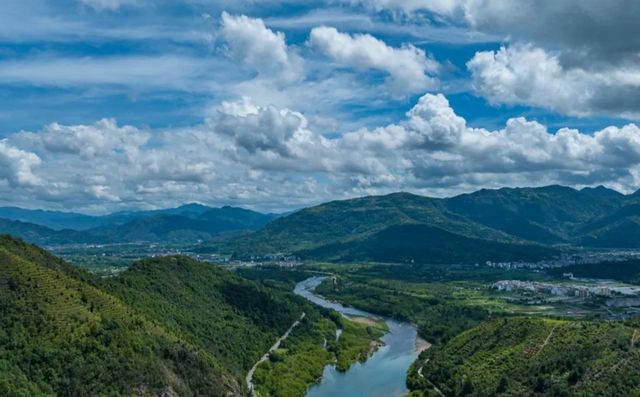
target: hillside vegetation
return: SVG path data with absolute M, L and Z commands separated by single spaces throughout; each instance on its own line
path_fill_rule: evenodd
M 249 370 L 304 312 L 304 318 L 278 351 L 258 367 L 253 383 L 266 395 L 302 397 L 307 387 L 321 377 L 325 364 L 336 363 L 340 369 L 346 369 L 356 361 L 365 359 L 384 331 L 383 326 L 371 327 L 352 322 L 329 310 L 318 307 L 291 292 L 289 282 L 263 283 L 242 278 L 216 266 L 179 256 L 143 260 L 114 277 L 99 279 L 33 246 L 8 236 L 0 236 L 0 396 L 179 396 L 238 396 L 247 394 L 245 378 Z M 325 339 L 334 340 L 338 328 L 343 330 L 340 341 L 325 343 Z
M 242 279 L 223 269 L 185 257 L 166 257 L 140 261 L 116 277 L 107 280 L 103 283 L 105 288 L 133 308 L 158 322 L 168 329 L 212 354 L 238 378 L 242 378 L 251 367 L 303 312 L 313 310 L 305 301 L 292 295 L 270 290 L 250 281 Z
M 262 229 L 248 236 L 244 236 L 214 248 L 233 253 L 240 257 L 260 253 L 289 252 L 302 257 L 338 261 L 373 260 L 386 261 L 435 263 L 465 261 L 476 261 L 493 257 L 498 252 L 502 259 L 537 259 L 551 255 L 556 251 L 539 245 L 528 243 L 502 232 L 486 227 L 447 210 L 442 200 L 401 193 L 385 196 L 377 196 L 329 203 L 299 211 L 286 217 L 275 220 Z
M 68 395 L 78 396 L 101 395 L 157 395 L 163 393 L 176 393 L 181 396 L 204 395 L 241 395 L 241 386 L 209 353 L 194 346 L 173 333 L 133 311 L 118 299 L 92 285 L 88 276 L 33 246 L 8 237 L 0 237 L 0 396 Z
M 635 396 L 640 386 L 640 345 L 638 337 L 637 324 L 625 323 L 558 320 L 535 318 L 504 318 L 484 323 L 457 336 L 443 346 L 436 346 L 424 353 L 414 365 L 409 378 L 409 386 L 415 390 L 412 396 L 435 396 L 434 387 L 446 396 L 485 396 L 506 395 L 511 396 L 534 395 L 565 396 Z
M 640 248 L 640 216 L 637 194 L 627 196 L 603 187 L 576 189 L 560 186 L 548 186 L 537 188 L 504 188 L 496 190 L 483 190 L 446 199 L 437 199 L 402 193 L 331 202 L 304 209 L 274 221 L 252 234 L 236 237 L 221 243 L 205 245 L 199 249 L 203 252 L 217 251 L 242 257 L 278 253 L 287 253 L 310 259 L 353 262 L 362 261 L 429 263 L 470 263 L 487 261 L 539 260 L 558 254 L 555 244 L 608 248 Z

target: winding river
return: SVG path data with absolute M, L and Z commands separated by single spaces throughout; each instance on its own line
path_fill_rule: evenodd
M 307 393 L 307 397 L 389 397 L 404 396 L 407 392 L 405 381 L 408 368 L 418 356 L 420 343 L 415 326 L 391 320 L 385 319 L 390 331 L 381 338 L 385 345 L 378 349 L 365 363 L 356 363 L 347 371 L 343 373 L 337 371 L 333 365 L 327 365 L 324 370 L 321 382 L 310 387 Z M 314 293 L 315 288 L 327 277 L 312 277 L 297 284 L 293 292 L 320 306 L 333 309 L 345 315 L 379 318 L 380 317 L 358 309 L 348 307 L 329 301 Z

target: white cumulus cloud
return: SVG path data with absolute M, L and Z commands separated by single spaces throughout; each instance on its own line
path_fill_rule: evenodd
M 290 109 L 256 105 L 249 97 L 222 103 L 205 123 L 185 128 L 161 130 L 144 130 L 131 126 L 119 126 L 113 119 L 102 120 L 90 125 L 48 125 L 39 131 L 10 134 L 0 145 L 0 197 L 20 197 L 35 205 L 51 202 L 62 203 L 77 210 L 88 208 L 116 209 L 139 204 L 165 206 L 191 201 L 245 205 L 265 209 L 283 209 L 283 202 L 293 207 L 331 199 L 404 190 L 433 195 L 448 195 L 485 187 L 561 184 L 579 187 L 603 184 L 628 192 L 636 190 L 640 183 L 640 128 L 635 124 L 612 126 L 590 133 L 568 128 L 552 131 L 539 122 L 520 117 L 509 119 L 501 129 L 472 128 L 452 107 L 443 94 L 424 94 L 399 122 L 368 129 L 364 128 L 336 136 L 326 136 L 311 127 L 305 115 Z
M 471 72 L 474 86 L 477 92 L 493 104 L 522 104 L 545 108 L 561 113 L 580 116 L 603 113 L 612 111 L 629 118 L 640 118 L 640 67 L 614 67 L 597 72 L 584 69 L 578 66 L 568 68 L 563 66 L 558 57 L 542 49 L 527 45 L 516 45 L 501 48 L 497 51 L 485 51 L 477 52 L 467 65 Z
M 221 34 L 228 46 L 229 54 L 232 58 L 240 62 L 243 66 L 252 68 L 258 72 L 272 75 L 279 74 L 289 79 L 298 78 L 302 72 L 301 59 L 288 48 L 284 32 L 274 32 L 265 25 L 263 20 L 258 18 L 251 18 L 245 15 L 232 15 L 224 11 L 221 16 Z
M 6 140 L 0 140 L 0 180 L 4 179 L 13 187 L 35 186 L 41 183 L 41 179 L 33 172 L 33 168 L 37 166 L 41 163 L 41 159 L 34 153 L 11 146 Z
M 368 34 L 358 34 L 352 35 L 340 32 L 332 27 L 323 26 L 312 29 L 309 39 L 309 43 L 334 61 L 344 66 L 362 70 L 378 70 L 386 73 L 389 77 L 388 81 L 393 92 L 402 95 L 424 91 L 436 87 L 436 81 L 434 77 L 438 70 L 439 64 L 425 53 L 425 51 L 410 44 L 397 48 L 389 46 L 383 41 Z

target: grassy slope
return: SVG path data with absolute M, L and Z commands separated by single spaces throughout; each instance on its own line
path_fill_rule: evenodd
M 119 300 L 90 284 L 88 276 L 35 247 L 7 237 L 0 237 L 0 396 L 37 395 L 132 395 L 135 389 L 144 394 L 152 394 L 172 390 L 183 396 L 196 395 L 224 395 L 228 392 L 239 393 L 238 383 L 209 354 L 178 338 L 175 334 L 135 313 Z

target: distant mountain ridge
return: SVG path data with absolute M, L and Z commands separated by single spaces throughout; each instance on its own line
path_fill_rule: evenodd
M 189 204 L 175 208 L 147 211 L 119 212 L 99 217 L 93 217 L 74 213 L 0 208 L 0 232 L 23 238 L 33 243 L 47 245 L 78 243 L 112 243 L 145 241 L 146 242 L 192 242 L 209 239 L 219 234 L 227 232 L 257 230 L 278 216 L 274 214 L 265 214 L 245 209 L 227 206 L 219 208 L 214 208 L 198 204 Z M 10 215 L 10 219 L 2 219 L 2 214 Z M 63 228 L 63 225 L 76 226 Z
M 640 218 L 635 206 L 639 201 L 637 195 L 624 195 L 601 186 L 579 190 L 568 187 L 553 185 L 539 188 L 505 188 L 494 190 L 484 189 L 476 192 L 443 199 L 424 197 L 406 193 L 398 193 L 331 202 L 298 211 L 288 216 L 275 220 L 256 232 L 202 249 L 218 250 L 244 257 L 266 253 L 291 253 L 307 258 L 337 261 L 428 262 L 474 262 L 486 260 L 537 260 L 557 254 L 556 244 L 614 248 L 640 248 Z M 596 230 L 582 230 L 591 223 L 599 225 Z
M 640 248 L 640 193 L 625 195 L 602 186 L 577 190 L 569 187 L 553 185 L 536 188 L 504 188 L 493 190 L 486 189 L 449 198 L 432 198 L 402 192 L 386 195 L 334 201 L 303 209 L 281 216 L 232 207 L 213 208 L 197 204 L 189 204 L 171 209 L 115 213 L 100 218 L 106 224 L 83 230 L 56 230 L 24 222 L 0 220 L 0 232 L 13 234 L 39 244 L 146 242 L 180 242 L 193 244 L 203 242 L 197 251 L 226 253 L 241 258 L 281 253 L 297 255 L 304 258 L 338 261 L 427 262 L 475 262 L 487 260 L 536 260 L 558 254 L 557 245 L 608 248 Z M 43 216 L 39 211 L 30 217 Z

